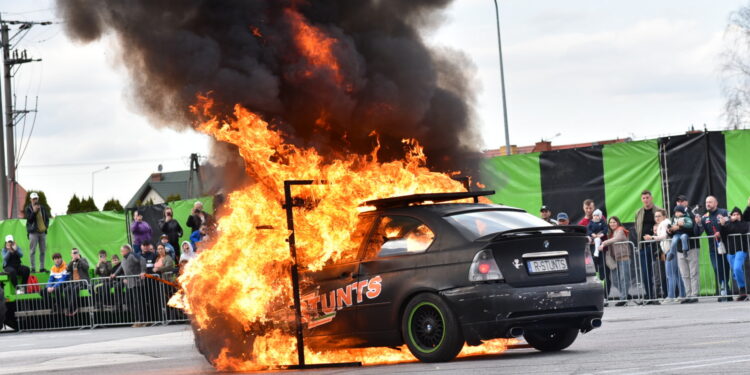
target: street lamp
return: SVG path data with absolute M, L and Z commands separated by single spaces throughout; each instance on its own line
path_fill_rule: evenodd
M 509 132 L 507 114 L 506 98 L 504 78 L 503 60 L 502 55 L 501 38 L 500 31 L 499 14 L 499 10 L 498 1 L 494 0 L 494 2 L 496 13 L 497 35 L 498 42 L 500 75 L 501 81 L 502 99 L 503 109 L 504 125 L 506 144 L 506 155 L 510 155 L 511 153 L 509 137 Z
M 93 199 L 94 191 L 94 178 L 95 174 L 106 170 L 109 169 L 109 166 L 107 166 L 101 169 L 97 170 L 96 170 L 91 173 L 91 196 Z

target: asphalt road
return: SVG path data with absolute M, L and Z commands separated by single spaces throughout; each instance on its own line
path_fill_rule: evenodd
M 542 353 L 529 349 L 513 349 L 502 354 L 460 359 L 449 363 L 434 364 L 412 363 L 364 367 L 303 371 L 312 374 L 380 374 L 384 373 L 411 374 L 437 373 L 456 374 L 648 374 L 750 374 L 750 302 L 716 303 L 715 299 L 689 305 L 606 307 L 602 328 L 582 336 L 567 350 L 556 353 Z M 21 373 L 54 374 L 202 374 L 215 372 L 194 349 L 191 330 L 185 325 L 161 327 L 96 329 L 92 330 L 0 334 L 0 375 Z

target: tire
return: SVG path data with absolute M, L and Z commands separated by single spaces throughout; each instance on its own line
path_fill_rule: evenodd
M 574 328 L 568 328 L 564 329 L 531 330 L 524 333 L 524 337 L 529 345 L 540 351 L 546 352 L 551 351 L 560 351 L 570 346 L 574 342 L 577 337 L 579 330 Z
M 455 358 L 463 347 L 464 339 L 459 323 L 451 309 L 442 298 L 435 294 L 429 293 L 421 293 L 411 299 L 404 310 L 401 327 L 403 339 L 414 356 L 422 362 L 442 362 L 449 361 Z

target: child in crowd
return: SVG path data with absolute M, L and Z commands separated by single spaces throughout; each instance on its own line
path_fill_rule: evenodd
M 674 210 L 674 222 L 669 231 L 673 234 L 672 241 L 669 253 L 667 253 L 667 260 L 673 260 L 678 249 L 680 252 L 688 250 L 688 240 L 693 231 L 693 222 L 691 218 L 686 215 L 687 209 L 681 205 L 677 205 Z M 677 247 L 681 245 L 681 249 Z
M 603 217 L 601 210 L 598 209 L 593 212 L 592 219 L 587 226 L 587 234 L 595 245 L 595 249 L 594 256 L 597 257 L 599 256 L 599 249 L 602 242 L 607 237 L 608 229 Z

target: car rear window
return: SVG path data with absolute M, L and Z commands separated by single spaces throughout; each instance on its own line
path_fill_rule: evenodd
M 474 240 L 480 237 L 494 233 L 515 229 L 529 227 L 552 226 L 542 219 L 525 212 L 513 211 L 497 211 L 479 211 L 455 214 L 445 217 L 446 220 L 457 228 L 470 240 Z

